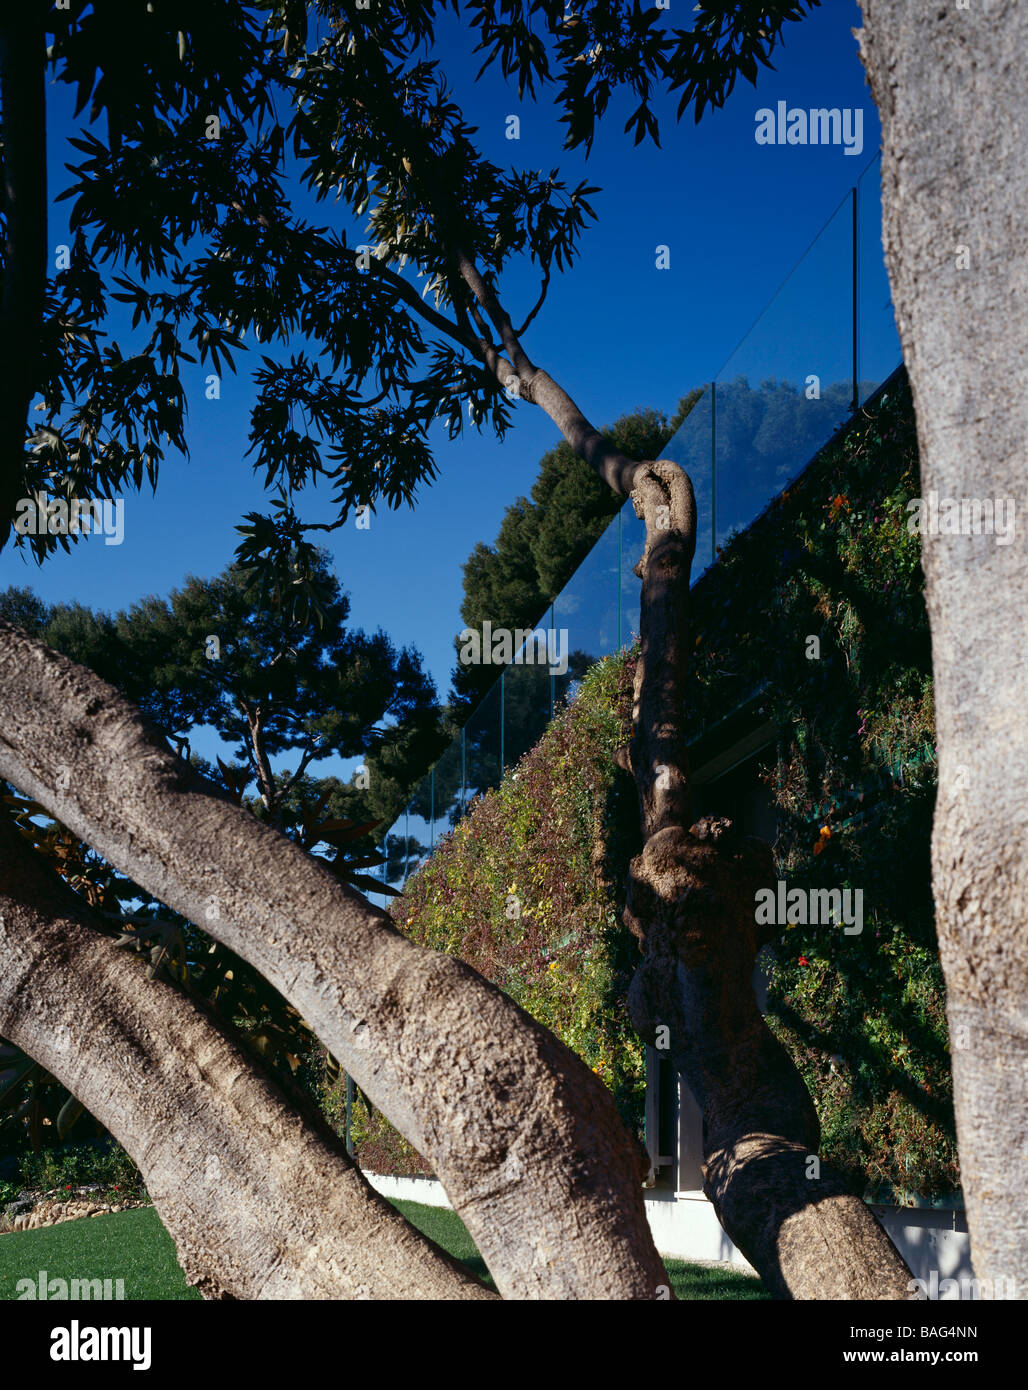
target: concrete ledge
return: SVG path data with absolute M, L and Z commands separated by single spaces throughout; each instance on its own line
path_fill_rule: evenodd
M 363 1174 L 374 1189 L 387 1198 L 414 1201 L 430 1206 L 453 1208 L 442 1186 L 437 1180 L 425 1178 L 399 1177 L 366 1172 Z

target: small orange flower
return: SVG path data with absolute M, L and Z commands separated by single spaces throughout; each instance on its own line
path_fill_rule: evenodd
M 840 493 L 835 496 L 831 501 L 829 505 L 829 509 L 833 520 L 837 518 L 839 514 L 849 506 L 847 497 Z

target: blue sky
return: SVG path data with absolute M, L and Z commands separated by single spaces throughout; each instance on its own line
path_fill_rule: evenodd
M 557 282 L 525 342 L 535 361 L 550 370 L 598 426 L 639 405 L 673 409 L 681 394 L 713 377 L 880 145 L 880 127 L 851 30 L 860 24 L 859 8 L 845 0 L 829 0 L 824 8 L 789 28 L 774 71 L 761 70 L 756 91 L 743 81 L 722 111 L 674 123 L 674 100 L 661 102 L 662 148 L 634 147 L 622 131 L 627 108 L 614 101 L 590 157 L 561 151 L 561 128 L 549 103 L 520 102 L 493 69 L 476 85 L 468 35 L 449 16 L 436 48 L 482 150 L 498 164 L 561 170 L 571 182 L 583 177 L 603 190 L 593 200 L 600 219 L 586 235 L 579 264 Z M 353 624 L 386 630 L 396 643 L 419 647 L 442 696 L 448 685 L 461 598 L 461 565 L 477 540 L 493 540 L 507 504 L 532 487 L 540 455 L 559 439 L 555 428 L 536 407 L 520 403 L 505 443 L 469 432 L 460 442 L 438 441 L 439 480 L 421 491 L 415 511 L 379 512 L 365 532 L 350 525 L 328 539 L 340 580 L 351 596 Z M 171 455 L 162 468 L 157 496 L 126 494 L 124 544 L 111 547 L 95 536 L 37 566 L 7 549 L 0 556 L 0 584 L 28 584 L 48 601 L 76 599 L 98 608 L 118 609 L 149 593 L 165 594 L 188 574 L 213 575 L 231 560 L 242 514 L 266 505 L 246 454 L 251 355 L 240 355 L 238 375 L 224 378 L 219 401 L 204 400 L 204 368 L 188 366 L 190 461 Z M 863 111 L 863 152 L 849 157 L 840 146 L 762 146 L 755 141 L 755 112 L 780 100 L 795 106 L 857 108 Z M 66 185 L 67 136 L 75 132 L 66 88 L 47 89 L 52 196 Z M 535 298 L 533 276 L 514 275 L 501 286 L 517 317 Z M 329 517 L 328 500 L 310 493 L 301 510 L 312 521 Z M 69 203 L 53 207 L 49 241 L 62 243 Z M 506 116 L 520 114 L 521 140 L 506 140 Z M 673 0 L 667 23 L 682 24 L 686 0 Z M 670 269 L 656 269 L 656 247 L 670 247 Z M 311 215 L 321 224 L 334 216 L 330 203 Z

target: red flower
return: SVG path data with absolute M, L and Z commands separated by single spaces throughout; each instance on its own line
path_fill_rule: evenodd
M 805 966 L 809 964 L 808 959 L 804 956 L 800 956 L 798 959 L 798 965 Z

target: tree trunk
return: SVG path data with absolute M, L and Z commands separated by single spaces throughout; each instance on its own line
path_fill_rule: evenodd
M 631 985 L 630 1007 L 637 1029 L 653 1045 L 659 1025 L 667 1027 L 670 1056 L 704 1110 L 704 1188 L 726 1232 L 777 1294 L 796 1299 L 909 1299 L 912 1276 L 872 1212 L 816 1155 L 821 1132 L 812 1100 L 791 1058 L 766 1027 L 751 986 L 753 965 L 762 941 L 755 920 L 755 892 L 777 879 L 768 847 L 735 836 L 728 821 L 703 820 L 688 830 L 689 792 L 685 745 L 688 602 L 696 518 L 692 486 L 680 467 L 667 460 L 637 468 L 631 496 L 646 526 L 645 552 L 636 569 L 642 581 L 639 658 L 635 675 L 632 740 L 626 761 L 636 777 L 644 848 L 631 865 L 625 921 L 638 938 L 645 957 Z
M 630 990 L 630 1005 L 635 1026 L 650 1043 L 660 1022 L 670 1029 L 670 1054 L 704 1109 L 705 1190 L 724 1228 L 773 1290 L 784 1297 L 898 1299 L 911 1297 L 912 1275 L 872 1212 L 816 1155 L 820 1132 L 816 1112 L 798 1070 L 763 1022 L 750 983 L 758 941 L 755 918 L 755 891 L 776 882 L 771 856 L 754 844 L 739 844 L 728 822 L 704 823 L 688 831 L 689 793 L 685 748 L 688 597 L 697 518 L 691 481 L 672 461 L 633 463 L 601 436 L 566 392 L 527 355 L 490 281 L 463 256 L 460 274 L 499 336 L 509 360 L 482 337 L 478 355 L 504 386 L 517 376 L 519 395 L 545 409 L 571 445 L 615 491 L 630 496 L 646 527 L 645 553 L 635 571 L 642 580 L 640 615 L 641 653 L 635 676 L 632 744 L 620 761 L 635 775 L 644 848 L 631 865 L 625 921 L 638 938 L 645 957 Z
M 1028 126 L 1024 94 L 1024 59 L 1028 46 L 1028 9 L 1014 0 L 974 0 L 969 8 L 912 6 L 896 0 L 862 0 L 861 51 L 883 126 L 882 186 L 886 264 L 917 416 L 923 498 L 1009 502 L 1017 533 L 1003 544 L 989 534 L 921 534 L 933 655 L 939 774 L 932 852 L 938 940 L 946 980 L 960 1165 L 976 1276 L 991 1283 L 993 1294 L 1028 1298 L 1028 1204 L 1025 1200 L 1028 1115 L 1028 859 L 1024 851 L 1028 789 L 1028 561 L 1023 520 L 1028 384 L 1024 323 L 1028 278 Z
M 30 795 L 128 876 L 251 963 L 295 1006 L 360 1087 L 430 1162 L 482 1252 L 501 1292 L 508 1297 L 654 1299 L 669 1282 L 650 1235 L 645 1213 L 639 1157 L 606 1088 L 583 1062 L 500 991 L 454 958 L 417 947 L 398 934 L 388 919 L 291 842 L 236 805 L 169 752 L 163 740 L 125 699 L 91 673 L 7 624 L 0 624 L 0 774 Z
M 369 1186 L 323 1121 L 298 1115 L 276 1087 L 224 1032 L 208 1012 L 159 981 L 148 980 L 138 961 L 90 926 L 88 909 L 28 845 L 5 813 L 0 818 L 0 1030 L 60 1080 L 124 1145 L 142 1171 L 150 1196 L 174 1240 L 186 1278 L 209 1298 L 294 1298 L 473 1299 L 494 1297 L 467 1270 L 427 1240 Z

